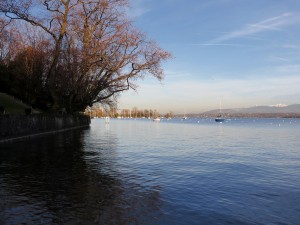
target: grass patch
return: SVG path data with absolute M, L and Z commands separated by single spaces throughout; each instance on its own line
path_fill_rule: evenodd
M 0 93 L 0 106 L 3 106 L 5 109 L 5 114 L 25 114 L 25 110 L 26 108 L 30 108 L 31 107 L 27 105 L 19 100 L 18 100 L 11 96 L 3 93 Z M 32 110 L 32 113 L 40 113 L 36 110 Z

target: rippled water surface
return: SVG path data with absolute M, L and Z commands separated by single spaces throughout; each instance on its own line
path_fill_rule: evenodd
M 222 224 L 300 224 L 300 119 L 246 119 L 228 120 L 221 125 L 209 119 L 163 120 L 158 124 L 149 120 L 111 120 L 109 126 L 101 119 L 93 119 L 90 129 L 73 131 L 12 143 L 0 143 L 0 224 L 155 224 L 169 225 L 178 224 L 203 224 L 207 225 Z

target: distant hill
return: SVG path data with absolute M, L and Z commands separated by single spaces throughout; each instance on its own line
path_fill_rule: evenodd
M 222 113 L 229 114 L 250 114 L 269 113 L 273 113 L 271 114 L 278 113 L 300 113 L 300 104 L 292 104 L 294 105 L 282 106 L 283 105 L 275 106 L 257 106 L 246 108 L 242 108 L 226 109 L 222 109 Z M 215 114 L 219 113 L 219 109 L 215 109 L 215 110 L 208 111 L 201 114 Z

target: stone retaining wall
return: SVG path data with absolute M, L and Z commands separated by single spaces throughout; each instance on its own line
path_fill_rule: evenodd
M 18 138 L 34 136 L 41 134 L 51 133 L 56 132 L 77 128 L 84 127 L 89 127 L 90 123 L 90 117 L 83 115 L 64 115 L 66 116 L 42 115 L 37 114 L 33 115 L 0 115 L 0 142 L 7 141 Z

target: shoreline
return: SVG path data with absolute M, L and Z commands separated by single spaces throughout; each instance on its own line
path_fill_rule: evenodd
M 227 113 L 223 113 L 222 116 L 222 117 L 227 118 L 292 118 L 290 119 L 296 118 L 300 118 L 300 113 L 237 113 L 231 114 Z M 189 114 L 188 117 L 203 118 L 214 118 L 218 116 L 218 114 Z
M 36 114 L 32 115 L 0 115 L 0 143 L 36 137 L 56 133 L 63 132 L 75 129 L 86 128 L 90 127 L 90 117 L 83 115 L 60 115 L 62 116 L 54 115 L 47 115 Z

